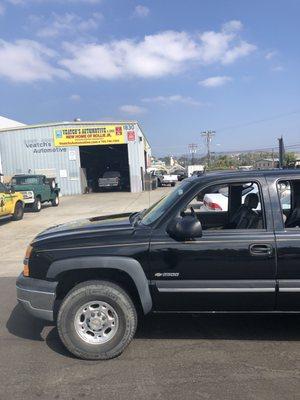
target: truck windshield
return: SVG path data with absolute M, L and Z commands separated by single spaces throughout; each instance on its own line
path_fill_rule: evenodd
M 11 181 L 11 185 L 25 185 L 38 184 L 39 182 L 38 178 L 36 177 L 13 177 Z
M 120 172 L 116 171 L 108 171 L 103 174 L 103 178 L 115 178 L 120 177 Z
M 141 221 L 143 225 L 149 225 L 154 222 L 159 218 L 174 205 L 178 198 L 183 196 L 191 187 L 191 181 L 184 181 L 182 184 L 175 188 L 172 192 L 155 203 L 149 208 L 144 212 Z

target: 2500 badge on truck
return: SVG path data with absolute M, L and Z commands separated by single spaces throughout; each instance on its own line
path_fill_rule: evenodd
M 300 172 L 285 170 L 267 171 L 213 173 L 186 180 L 167 196 L 146 210 L 136 213 L 93 218 L 50 228 L 37 236 L 27 250 L 24 265 L 24 271 L 17 280 L 17 298 L 30 313 L 40 318 L 56 322 L 61 340 L 71 353 L 85 359 L 108 359 L 119 355 L 130 342 L 136 331 L 138 315 L 158 312 L 300 312 Z M 227 204 L 224 212 L 216 208 L 202 213 L 203 198 L 210 193 L 226 193 Z

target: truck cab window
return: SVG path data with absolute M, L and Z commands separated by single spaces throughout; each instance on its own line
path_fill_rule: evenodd
M 277 184 L 277 189 L 281 207 L 283 220 L 285 227 L 289 229 L 289 228 L 298 229 L 300 228 L 300 180 L 291 180 L 289 181 L 279 181 Z
M 265 229 L 264 216 L 262 208 L 261 193 L 257 183 L 253 182 L 247 182 L 243 183 L 231 183 L 224 185 L 217 185 L 211 186 L 200 192 L 197 195 L 187 206 L 182 212 L 186 214 L 193 212 L 201 222 L 203 230 L 245 229 Z

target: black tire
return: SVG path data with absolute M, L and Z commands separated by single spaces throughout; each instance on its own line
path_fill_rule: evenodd
M 71 290 L 64 299 L 59 310 L 57 321 L 57 329 L 62 342 L 69 351 L 78 358 L 90 360 L 106 360 L 116 357 L 122 353 L 125 348 L 131 341 L 135 333 L 137 325 L 137 315 L 135 307 L 129 295 L 120 287 L 113 283 L 105 281 L 88 281 L 78 285 Z M 118 327 L 113 337 L 105 343 L 98 344 L 91 344 L 81 338 L 77 332 L 75 326 L 75 315 L 87 302 L 102 301 L 106 303 L 114 309 L 118 318 Z
M 176 183 L 174 182 L 172 182 L 171 185 L 171 187 L 174 187 Z
M 18 201 L 15 206 L 14 215 L 13 213 L 12 219 L 13 221 L 17 221 L 23 219 L 24 211 L 24 206 L 22 202 L 20 201 Z
M 35 199 L 34 204 L 33 202 L 32 208 L 33 212 L 40 212 L 42 207 L 42 205 L 41 200 L 39 196 L 38 195 Z
M 55 197 L 52 201 L 51 199 L 51 203 L 53 207 L 57 207 L 59 204 L 59 197 L 57 193 Z

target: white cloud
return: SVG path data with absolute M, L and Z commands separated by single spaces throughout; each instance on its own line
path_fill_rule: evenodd
M 232 78 L 227 76 L 213 76 L 215 77 L 210 77 L 199 82 L 200 85 L 204 87 L 217 87 L 222 86 L 231 81 L 232 81 Z
M 230 64 L 242 57 L 244 57 L 248 55 L 253 52 L 256 48 L 257 47 L 253 45 L 244 41 L 241 41 L 240 44 L 227 51 L 224 55 L 222 59 L 222 63 L 225 64 Z
M 159 103 L 164 105 L 168 105 L 176 103 L 184 104 L 192 106 L 201 106 L 204 104 L 190 97 L 186 97 L 178 94 L 174 95 L 166 96 L 160 96 L 144 98 L 143 97 L 142 101 L 148 103 Z
M 137 5 L 134 10 L 133 16 L 142 18 L 147 17 L 150 13 L 150 9 L 148 7 L 141 5 Z
M 222 27 L 223 31 L 228 32 L 233 32 L 242 30 L 243 26 L 243 24 L 238 20 L 231 20 L 230 22 L 224 23 Z
M 137 115 L 142 114 L 146 112 L 146 109 L 143 107 L 142 107 L 135 105 L 123 105 L 119 107 L 119 109 L 122 113 L 130 115 Z
M 5 8 L 4 4 L 0 2 L 0 16 L 3 16 L 5 13 Z
M 13 81 L 20 82 L 32 82 L 40 80 L 50 80 L 56 77 L 65 78 L 68 74 L 64 70 L 54 67 L 50 64 L 50 60 L 56 57 L 56 53 L 50 49 L 34 41 L 26 40 L 19 40 L 11 43 L 0 39 L 0 76 L 5 77 Z
M 70 96 L 70 100 L 75 101 L 73 102 L 77 102 L 81 100 L 81 96 L 77 94 L 73 94 Z
M 265 56 L 266 59 L 269 60 L 273 59 L 278 53 L 276 52 L 278 51 L 270 51 L 266 53 Z
M 140 41 L 128 39 L 103 43 L 89 43 L 81 44 L 65 43 L 64 48 L 69 56 L 62 59 L 61 64 L 74 74 L 96 79 L 112 79 L 126 77 L 137 77 L 150 78 L 176 74 L 195 65 L 208 65 L 216 63 L 223 64 L 229 64 L 234 62 L 238 59 L 246 56 L 255 50 L 256 46 L 240 39 L 237 29 L 242 27 L 235 21 L 231 21 L 225 31 L 224 25 L 220 32 L 208 31 L 198 35 L 192 35 L 187 32 L 168 31 L 146 36 Z
M 43 17 L 32 15 L 30 19 L 32 25 L 37 27 L 37 36 L 44 38 L 55 38 L 60 36 L 73 35 L 71 36 L 78 35 L 77 36 L 88 32 L 92 30 L 96 30 L 103 19 L 103 15 L 100 13 L 93 13 L 89 18 L 85 19 L 73 13 L 60 14 L 53 13 L 48 21 Z

